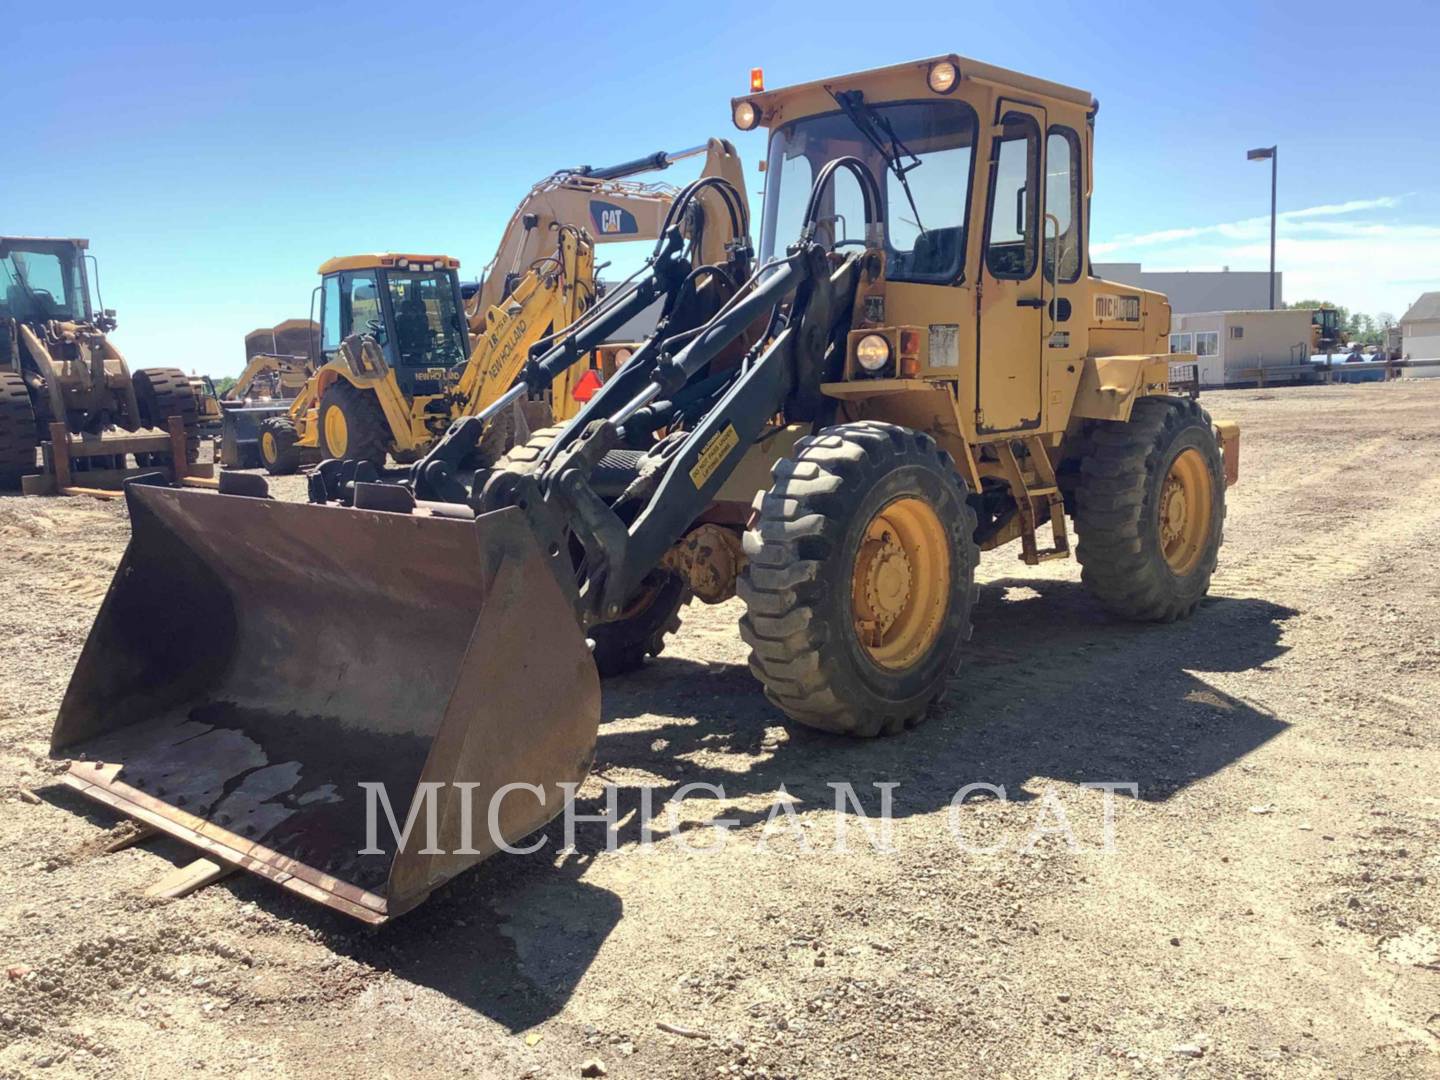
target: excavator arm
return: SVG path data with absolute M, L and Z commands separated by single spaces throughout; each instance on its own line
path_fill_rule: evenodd
M 657 239 L 677 192 L 668 185 L 641 183 L 628 177 L 670 167 L 674 162 L 704 152 L 706 159 L 701 177 L 716 176 L 729 182 L 749 215 L 740 158 L 730 141 L 712 138 L 703 146 L 673 154 L 662 152 L 609 168 L 582 167 L 558 172 L 535 185 L 515 210 L 505 228 L 495 256 L 484 272 L 481 287 L 466 304 L 472 334 L 482 332 L 486 313 L 499 304 L 520 281 L 531 264 L 543 257 L 554 243 L 553 233 L 563 225 L 583 225 L 596 243 Z M 701 251 L 702 261 L 722 262 L 724 238 L 718 236 Z M 705 210 L 713 217 L 721 208 L 713 194 L 705 196 Z
M 593 243 L 582 230 L 570 225 L 558 226 L 558 242 L 550 255 L 538 260 L 504 300 L 485 311 L 483 320 L 471 320 L 475 344 L 456 388 L 460 400 L 457 415 L 474 415 L 489 406 L 514 384 L 536 342 L 570 326 L 595 300 Z

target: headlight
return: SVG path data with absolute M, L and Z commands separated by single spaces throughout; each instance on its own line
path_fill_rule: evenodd
M 954 63 L 948 60 L 938 62 L 931 66 L 928 75 L 928 84 L 931 90 L 939 94 L 948 94 L 955 86 L 958 79 L 958 69 Z
M 759 119 L 759 111 L 751 101 L 741 101 L 734 107 L 733 120 L 738 129 L 748 131 L 755 127 Z
M 889 361 L 891 353 L 889 342 L 883 336 L 876 334 L 869 334 L 860 339 L 856 347 L 856 358 L 859 365 L 865 372 L 872 373 L 880 371 Z

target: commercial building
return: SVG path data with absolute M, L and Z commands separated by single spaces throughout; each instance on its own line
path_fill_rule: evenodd
M 1440 359 L 1440 290 L 1424 293 L 1400 319 L 1402 354 L 1416 360 L 1425 359 Z
M 1198 358 L 1200 384 L 1207 387 L 1220 387 L 1228 384 L 1279 381 L 1309 376 L 1308 364 L 1311 339 L 1312 309 L 1274 310 L 1263 309 L 1177 314 L 1172 319 L 1170 350 L 1174 353 L 1194 353 Z
M 1175 314 L 1225 311 L 1268 310 L 1270 306 L 1269 275 L 1267 271 L 1153 271 L 1143 270 L 1141 263 L 1092 263 L 1093 272 L 1100 278 L 1166 294 Z M 1283 303 L 1283 272 L 1275 274 L 1275 304 L 1278 309 Z

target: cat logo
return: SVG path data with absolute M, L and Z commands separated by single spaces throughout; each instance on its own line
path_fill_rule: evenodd
M 623 208 L 610 203 L 598 200 L 591 200 L 590 207 L 592 220 L 600 237 L 638 235 L 638 224 L 633 214 Z

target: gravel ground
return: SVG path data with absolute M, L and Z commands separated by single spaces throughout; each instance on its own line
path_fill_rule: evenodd
M 860 744 L 785 726 L 750 679 L 735 628 L 737 604 L 690 608 L 674 645 L 637 675 L 607 683 L 596 768 L 580 799 L 588 813 L 603 807 L 602 783 L 619 786 L 621 850 L 607 854 L 599 826 L 581 826 L 574 854 L 561 854 L 558 823 L 542 856 L 495 858 L 393 924 L 372 932 L 242 874 L 177 902 L 145 899 L 142 888 L 192 855 L 166 838 L 103 854 L 123 824 L 57 785 L 46 741 L 62 691 L 128 534 L 122 505 L 82 499 L 0 499 L 0 631 L 10 660 L 0 694 L 0 1076 L 346 1075 L 871 1077 L 878 1076 L 1440 1076 L 1440 749 L 1440 571 L 1429 545 L 1440 530 L 1440 381 L 1207 394 L 1207 407 L 1244 425 L 1242 483 L 1232 491 L 1223 561 L 1209 601 L 1185 624 L 1140 628 L 1108 619 L 1083 592 L 1073 563 L 1027 568 L 1008 549 L 985 558 L 974 640 L 946 703 L 926 725 L 901 737 Z M 875 812 L 879 783 L 895 783 L 892 851 L 875 850 L 852 816 L 847 853 L 835 853 L 834 783 L 842 780 Z M 662 798 L 691 781 L 723 786 L 725 799 L 689 798 L 680 815 L 691 828 L 640 849 L 635 814 L 643 784 Z M 1105 781 L 1137 785 L 1113 798 L 1113 852 L 1105 850 Z M 1005 791 L 949 811 L 957 790 L 978 781 Z M 689 850 L 716 838 L 708 817 L 735 819 L 719 854 Z M 796 813 L 766 824 L 783 786 Z

